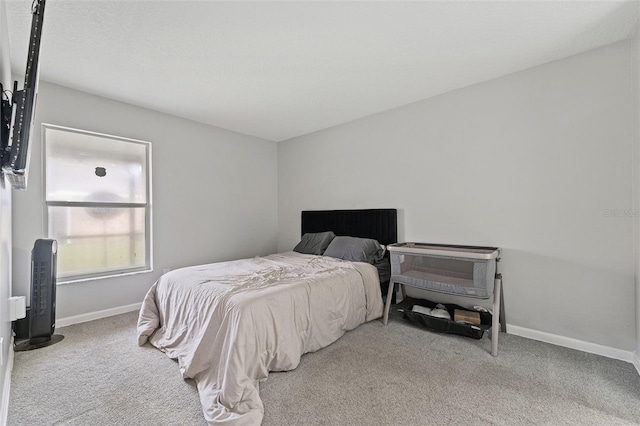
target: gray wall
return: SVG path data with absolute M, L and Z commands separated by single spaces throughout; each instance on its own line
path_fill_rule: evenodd
M 11 295 L 11 197 L 11 190 L 9 184 L 2 178 L 0 182 L 0 338 L 3 342 L 0 349 L 3 362 L 0 366 L 0 409 L 5 410 L 3 403 L 8 395 L 3 395 L 5 378 L 8 379 L 7 362 L 11 345 L 11 323 L 9 317 L 9 304 L 8 300 Z M 8 29 L 7 25 L 4 0 L 0 0 L 0 80 L 4 87 L 11 87 L 11 69 L 8 39 Z M 2 416 L 6 414 L 0 410 L 0 423 L 4 420 Z
M 14 193 L 13 250 L 13 290 L 15 295 L 27 295 L 29 291 L 29 271 L 30 253 L 35 239 L 44 237 L 44 219 L 41 135 L 41 122 L 148 141 L 152 142 L 153 224 L 153 273 L 59 285 L 57 296 L 57 319 L 141 302 L 144 295 L 163 269 L 265 254 L 275 251 L 277 242 L 277 145 L 272 142 L 236 133 L 42 82 L 40 86 L 32 151 L 28 191 Z
M 504 248 L 501 267 L 504 277 L 507 323 L 629 351 L 636 347 L 632 219 L 631 215 L 615 216 L 632 208 L 631 42 L 625 41 L 562 60 L 510 75 L 278 144 L 279 251 L 290 249 L 299 240 L 300 210 L 393 207 L 400 209 L 399 240 L 439 243 L 494 245 Z M 606 212 L 616 210 L 611 218 Z
M 633 63 L 632 69 L 633 95 L 634 104 L 632 121 L 634 126 L 634 168 L 633 166 L 634 174 L 633 184 L 634 212 L 639 213 L 634 218 L 634 253 L 635 275 L 636 315 L 635 321 L 636 333 L 636 365 L 640 370 L 640 30 L 636 30 L 636 33 L 631 42 L 632 47 Z

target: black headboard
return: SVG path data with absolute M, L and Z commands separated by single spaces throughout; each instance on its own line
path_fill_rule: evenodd
M 365 209 L 363 210 L 334 210 L 312 211 L 302 211 L 301 221 L 302 229 L 302 234 L 328 231 L 332 231 L 339 236 L 349 236 L 367 238 L 372 238 L 385 245 L 397 242 L 397 209 Z

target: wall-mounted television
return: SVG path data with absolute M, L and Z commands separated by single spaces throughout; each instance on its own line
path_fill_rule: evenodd
M 14 86 L 11 103 L 11 116 L 9 126 L 8 138 L 3 136 L 1 152 L 2 171 L 14 189 L 26 190 L 30 157 L 30 145 L 29 140 L 34 123 L 39 77 L 39 56 L 44 12 L 46 0 L 34 0 L 32 7 L 32 21 L 25 75 L 24 86 L 22 90 L 17 90 L 17 82 Z M 5 114 L 2 114 L 2 126 L 7 126 Z M 3 131 L 3 135 L 7 132 Z

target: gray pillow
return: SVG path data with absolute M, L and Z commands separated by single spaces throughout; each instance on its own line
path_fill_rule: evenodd
M 326 232 L 316 233 L 305 233 L 302 237 L 301 241 L 295 246 L 293 250 L 300 253 L 307 254 L 322 255 L 333 239 L 334 239 L 335 235 L 331 230 Z
M 383 258 L 385 250 L 377 241 L 373 239 L 352 237 L 346 237 L 338 236 L 333 239 L 324 253 L 324 256 L 328 256 L 351 261 L 364 262 L 374 264 Z

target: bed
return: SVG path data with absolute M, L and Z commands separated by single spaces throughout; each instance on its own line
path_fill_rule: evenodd
M 337 340 L 346 332 L 365 322 L 380 318 L 383 311 L 379 270 L 373 263 L 385 261 L 380 250 L 370 251 L 372 239 L 385 245 L 396 241 L 396 211 L 392 209 L 369 210 L 302 211 L 302 239 L 293 251 L 256 258 L 188 267 L 172 271 L 162 276 L 151 288 L 145 297 L 140 312 L 137 329 L 138 345 L 144 345 L 147 341 L 173 359 L 177 359 L 182 376 L 196 381 L 205 419 L 210 424 L 257 425 L 261 423 L 264 411 L 259 395 L 259 383 L 267 378 L 270 371 L 284 371 L 296 368 L 303 354 L 321 349 Z M 375 261 L 351 261 L 366 245 L 365 256 L 373 255 Z M 326 246 L 321 249 L 312 240 L 322 241 Z M 318 255 L 317 250 L 333 255 Z

